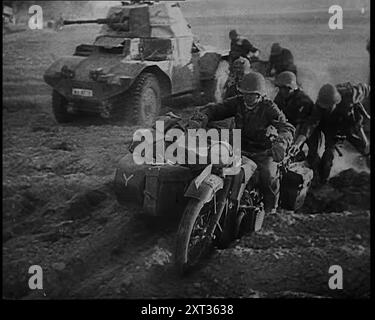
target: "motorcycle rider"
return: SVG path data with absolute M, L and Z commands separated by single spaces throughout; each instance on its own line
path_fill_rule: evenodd
M 370 94 L 370 86 L 360 83 L 356 85 L 349 83 L 343 83 L 335 86 L 331 84 L 326 84 L 321 87 L 314 109 L 304 125 L 291 149 L 293 151 L 300 148 L 301 144 L 308 138 L 310 138 L 309 146 L 312 150 L 309 153 L 308 160 L 315 172 L 319 175 L 321 183 L 326 183 L 329 177 L 337 149 L 337 145 L 344 137 L 364 156 L 369 157 L 369 143 L 363 128 L 363 122 L 364 118 L 371 119 L 364 109 L 361 103 Z M 325 137 L 325 150 L 321 159 L 318 153 L 318 149 L 321 144 L 321 132 Z
M 259 55 L 259 49 L 258 49 L 251 44 L 247 39 L 239 35 L 236 30 L 231 30 L 229 33 L 229 37 L 231 41 L 229 57 L 229 63 L 231 64 L 237 59 L 240 57 L 244 57 L 245 58 L 250 59 L 249 55 L 251 54 L 256 57 Z
M 295 129 L 287 120 L 284 114 L 271 100 L 266 97 L 266 86 L 264 77 L 259 73 L 255 72 L 251 72 L 245 75 L 238 88 L 241 95 L 224 100 L 222 104 L 209 104 L 195 115 L 191 118 L 200 122 L 201 126 L 205 126 L 209 121 L 215 121 L 224 119 L 235 116 L 235 127 L 241 130 L 241 149 L 254 155 L 250 158 L 256 162 L 260 171 L 260 189 L 264 198 L 264 214 L 275 213 L 278 204 L 280 183 L 279 178 L 278 162 L 282 161 L 290 144 L 292 143 Z M 271 142 L 267 137 L 270 127 L 277 131 L 278 135 L 276 139 Z M 263 222 L 264 215 L 260 215 L 255 224 L 255 231 L 259 230 Z
M 280 43 L 272 43 L 271 50 L 269 60 L 269 72 L 270 76 L 275 76 L 279 74 L 284 71 L 290 71 L 297 75 L 297 68 L 294 62 L 294 58 L 290 50 L 286 48 L 281 47 Z
M 286 116 L 288 120 L 296 129 L 296 136 L 298 136 L 300 129 L 308 117 L 311 113 L 313 109 L 314 103 L 310 97 L 297 85 L 297 81 L 296 76 L 293 72 L 288 71 L 284 71 L 276 77 L 275 84 L 279 91 L 274 100 L 274 101 L 279 108 Z M 302 150 L 303 145 L 301 145 Z M 309 144 L 309 141 L 306 142 Z

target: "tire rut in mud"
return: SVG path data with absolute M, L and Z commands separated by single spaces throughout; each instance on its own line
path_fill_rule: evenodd
M 148 252 L 159 242 L 169 237 L 173 229 L 169 226 L 162 226 L 158 223 L 154 224 L 142 217 L 141 209 L 135 206 L 129 206 L 126 210 L 129 214 L 126 221 L 121 228 L 112 229 L 110 232 L 113 239 L 111 240 L 112 246 L 103 255 L 93 269 L 83 279 L 70 289 L 69 297 L 83 297 L 87 298 L 108 297 L 124 297 L 124 291 L 120 288 L 110 289 L 117 286 L 113 284 L 116 280 L 120 283 L 126 283 L 126 276 L 122 279 L 118 279 L 119 276 L 130 275 L 139 271 L 142 272 L 147 261 L 146 257 Z

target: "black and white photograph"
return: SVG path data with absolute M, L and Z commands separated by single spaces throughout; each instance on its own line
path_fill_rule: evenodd
M 369 300 L 371 296 L 371 251 L 370 60 L 370 0 L 206 0 L 162 1 L 131 0 L 127 1 L 3 1 L 2 125 L 3 143 L 2 300 L 143 300 L 135 311 L 139 320 L 144 316 L 163 317 L 224 315 L 239 319 L 239 309 L 229 301 L 297 299 Z M 159 301 L 190 301 L 180 308 Z

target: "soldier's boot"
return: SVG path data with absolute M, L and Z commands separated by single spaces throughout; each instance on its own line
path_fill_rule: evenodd
M 313 171 L 313 178 L 312 180 L 311 185 L 313 188 L 319 185 L 320 183 L 320 167 L 321 159 L 317 153 L 313 154 L 309 151 L 309 153 L 306 160 L 308 164 L 308 165 Z
M 362 126 L 360 126 L 356 131 L 354 134 L 348 135 L 348 136 L 347 140 L 355 147 L 360 154 L 365 158 L 366 164 L 370 170 L 370 144 Z
M 278 205 L 279 198 L 280 192 L 280 177 L 279 173 L 278 164 L 274 161 L 272 157 L 268 156 L 261 156 L 254 159 L 258 165 L 259 173 L 259 182 L 260 192 L 262 193 L 263 197 L 264 208 L 263 212 L 260 212 L 256 219 L 255 227 L 255 231 L 259 231 L 262 226 L 265 216 L 272 213 Z
M 322 143 L 323 135 L 320 130 L 315 130 L 311 137 L 307 140 L 308 149 L 307 162 L 310 167 L 313 171 L 314 174 L 312 183 L 312 187 L 318 186 L 320 183 L 320 167 L 321 159 L 319 155 L 319 151 L 322 147 Z
M 257 215 L 255 220 L 254 229 L 255 232 L 258 232 L 262 227 L 265 215 L 265 211 L 263 210 L 261 210 Z
M 255 232 L 261 229 L 264 219 L 267 216 L 276 214 L 279 200 L 280 186 L 280 180 L 279 175 L 275 177 L 270 177 L 268 184 L 265 188 L 262 188 L 263 197 L 264 205 L 264 209 L 259 214 L 256 219 L 255 228 Z
M 322 157 L 320 165 L 320 183 L 325 185 L 328 181 L 331 171 L 333 165 L 334 157 L 334 147 L 329 147 L 331 148 L 326 149 Z

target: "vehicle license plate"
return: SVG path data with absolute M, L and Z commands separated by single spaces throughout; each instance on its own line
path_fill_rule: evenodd
M 73 88 L 72 90 L 72 94 L 75 95 L 86 97 L 91 97 L 93 96 L 93 92 L 92 90 L 84 89 Z

